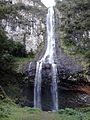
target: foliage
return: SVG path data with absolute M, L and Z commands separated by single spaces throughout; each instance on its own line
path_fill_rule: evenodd
M 12 101 L 8 100 L 3 100 L 5 101 L 0 101 L 0 120 L 36 120 L 34 119 L 39 120 L 40 116 L 40 110 L 36 109 L 28 108 L 29 107 L 22 108 L 19 106 L 13 103 Z
M 3 30 L 0 30 L 0 71 L 5 70 L 5 71 L 8 70 L 12 69 L 12 65 L 14 61 L 12 55 L 10 54 L 8 48 L 9 50 L 8 42 L 7 38 Z
M 2 101 L 0 99 L 0 120 L 89 120 L 90 118 L 90 107 L 81 108 L 75 109 L 68 108 L 59 110 L 59 111 L 55 113 L 53 112 L 45 112 L 38 110 L 40 109 L 35 109 L 27 107 L 23 107 L 23 108 L 15 104 L 10 100 L 8 99 L 6 99 Z
M 25 57 L 26 55 L 26 51 L 24 45 L 19 42 L 15 42 L 11 40 L 9 44 L 9 53 L 16 57 Z
M 13 10 L 15 10 L 13 6 L 6 4 L 0 3 L 0 19 L 7 18 L 7 15 L 12 13 L 16 11 Z
M 20 58 L 21 61 L 23 59 L 28 62 L 30 58 L 27 58 L 26 50 L 25 49 L 24 45 L 20 44 L 22 43 L 14 42 L 13 40 L 9 40 L 6 35 L 3 29 L 0 29 L 0 85 L 4 86 L 8 86 L 10 82 L 11 84 L 12 82 L 12 84 L 16 82 L 17 79 L 21 80 L 22 79 L 22 75 L 19 79 L 18 74 L 16 70 L 17 65 L 17 61 L 20 61 L 18 60 L 16 59 Z M 25 62 L 20 63 L 22 62 L 19 62 L 20 66 L 21 65 Z
M 88 0 L 64 0 L 61 2 L 57 2 L 57 7 L 61 13 L 62 14 L 61 25 L 60 29 L 63 33 L 63 39 L 62 43 L 67 49 L 70 53 L 71 54 L 80 54 L 84 56 L 84 57 L 88 59 L 89 63 L 90 61 L 90 1 Z
M 4 31 L 2 30 L 0 30 L 0 70 L 7 71 L 12 69 L 15 61 L 14 59 L 14 55 L 16 57 L 25 57 L 26 55 L 26 51 L 24 47 L 25 46 L 20 43 L 16 42 L 15 42 L 11 40 L 9 40 L 6 36 Z
M 1 56 L 0 61 L 0 70 L 5 71 L 12 70 L 13 68 L 14 63 L 14 59 L 13 56 L 8 53 L 5 53 Z
M 20 58 L 23 61 L 24 58 L 26 61 L 30 61 L 29 60 L 28 56 L 26 52 L 25 45 L 21 44 L 20 42 L 16 42 L 12 40 L 8 39 L 8 36 L 7 38 L 6 33 L 2 27 L 0 29 L 0 84 L 5 86 L 9 84 L 8 83 L 12 82 L 13 81 L 14 83 L 17 78 L 14 76 L 17 76 L 18 73 L 15 73 L 18 71 L 15 71 L 17 66 L 16 64 L 17 64 L 17 61 L 20 61 L 16 59 Z M 8 3 L 4 1 L 5 2 L 0 1 L 0 20 L 4 19 L 8 19 L 6 18 L 10 16 L 8 15 L 13 15 L 11 14 L 16 15 L 17 13 L 17 9 L 21 9 L 20 8 L 18 5 L 14 5 L 10 3 L 6 4 Z M 32 57 L 33 59 L 34 55 L 32 50 L 30 53 L 30 57 Z M 20 64 L 22 65 L 23 62 L 18 62 Z

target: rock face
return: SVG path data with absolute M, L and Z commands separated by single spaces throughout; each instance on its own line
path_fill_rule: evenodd
M 36 52 L 41 43 L 44 41 L 45 28 L 45 24 L 44 21 L 45 17 L 44 17 L 46 14 L 46 9 L 44 5 L 39 1 L 41 0 L 29 0 L 23 1 L 25 0 L 4 0 L 4 1 L 8 6 L 8 4 L 12 6 L 16 10 L 13 13 L 7 16 L 7 19 L 3 19 L 2 21 L 2 25 L 7 33 L 7 36 L 11 39 L 15 41 L 20 42 L 26 46 L 27 53 L 28 52 L 32 51 L 31 50 L 35 52 Z
M 7 36 L 15 41 L 20 42 L 23 44 L 25 44 L 27 52 L 30 52 L 32 49 L 35 53 L 36 52 L 41 43 L 45 40 L 45 39 L 44 35 L 46 31 L 45 26 L 46 12 L 47 10 L 43 4 L 38 0 L 2 0 L 6 3 L 12 6 L 16 9 L 14 13 L 7 16 L 7 19 L 3 19 L 2 21 L 2 25 L 6 31 L 7 32 Z M 64 52 L 61 45 L 60 40 L 60 34 L 58 28 L 59 30 L 60 24 L 60 15 L 56 9 L 55 16 L 56 21 L 55 26 L 55 30 L 56 48 L 57 58 L 55 62 L 57 65 L 57 76 L 58 90 L 58 94 L 59 108 L 69 107 L 78 106 L 85 104 L 90 104 L 90 99 L 89 95 L 86 94 L 85 89 L 88 90 L 85 88 L 83 88 L 83 84 L 84 86 L 86 83 L 86 79 L 84 84 L 84 78 L 76 74 L 82 70 L 82 66 L 79 64 L 78 59 L 71 58 L 67 55 Z M 26 105 L 32 107 L 34 106 L 34 86 L 36 70 L 36 60 L 28 64 L 27 67 L 24 72 L 25 72 L 27 76 L 26 79 L 23 84 L 22 93 L 25 98 L 26 99 L 22 100 L 22 105 Z M 42 69 L 42 88 L 41 93 L 42 109 L 45 110 L 51 110 L 52 106 L 51 88 L 51 80 L 52 76 L 51 69 L 51 64 L 43 64 Z M 80 82 L 83 83 L 82 87 L 81 88 Z M 46 52 L 45 51 L 45 48 L 44 50 L 42 53 Z M 42 56 L 41 54 L 40 58 Z
M 57 66 L 57 76 L 58 92 L 58 96 L 59 110 L 60 108 L 71 107 L 75 107 L 79 106 L 86 105 L 90 104 L 90 84 L 87 80 L 83 75 L 83 70 L 82 72 L 78 72 L 78 71 L 73 72 L 69 69 L 59 66 Z M 47 63 L 48 64 L 43 64 L 42 69 L 42 82 L 41 95 L 42 109 L 47 111 L 52 109 L 52 104 L 53 106 L 51 92 L 52 78 L 51 65 Z M 26 104 L 33 107 L 34 105 L 34 84 L 35 80 L 36 66 L 36 62 L 30 62 L 32 63 L 26 66 L 30 66 L 26 68 L 26 73 L 28 76 L 27 81 L 28 79 L 27 85 L 25 85 L 29 87 L 24 87 L 24 91 L 26 91 L 28 90 L 30 94 L 28 94 L 28 97 L 25 103 L 26 106 Z M 32 93 L 29 91 L 33 91 Z M 31 67 L 30 68 L 30 69 L 27 68 Z M 27 102 L 28 100 L 29 102 L 29 103 Z
M 79 89 L 82 89 L 78 87 L 81 85 L 78 83 L 80 83 L 87 84 L 85 78 L 77 74 L 82 71 L 82 67 L 78 59 L 72 58 L 66 54 L 65 54 L 63 49 L 62 48 L 60 38 L 60 34 L 58 28 L 59 26 L 60 28 L 60 22 L 58 16 L 58 12 L 55 8 L 56 13 L 55 16 L 56 21 L 55 24 L 55 30 L 56 48 L 56 55 L 55 64 L 57 64 L 57 75 L 58 93 L 58 98 L 59 108 L 78 106 L 85 104 L 90 104 L 90 98 L 88 93 L 84 93 L 86 92 Z M 51 64 L 47 63 L 43 63 L 42 68 L 41 76 L 42 76 L 41 98 L 42 109 L 45 110 L 51 110 L 52 106 L 51 85 L 52 87 L 52 71 Z M 28 73 L 29 77 L 29 81 L 33 86 L 33 90 L 34 88 L 35 77 L 36 71 L 36 61 L 29 64 L 31 65 L 29 70 L 28 72 L 28 68 L 26 73 Z M 31 99 L 32 103 L 34 102 Z M 33 92 L 33 96 L 34 98 L 34 94 Z M 84 82 L 85 79 L 85 83 Z

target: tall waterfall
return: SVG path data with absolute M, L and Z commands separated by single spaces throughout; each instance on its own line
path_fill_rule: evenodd
M 41 88 L 42 76 L 41 74 L 43 62 L 44 64 L 47 63 L 51 64 L 52 68 L 52 79 L 51 90 L 52 98 L 53 106 L 52 110 L 55 111 L 59 110 L 58 109 L 58 99 L 57 84 L 57 65 L 55 63 L 56 50 L 55 47 L 55 35 L 54 31 L 55 25 L 54 27 L 55 23 L 54 16 L 54 11 L 53 7 L 49 7 L 51 8 L 48 8 L 47 21 L 47 46 L 44 56 L 37 62 L 36 71 L 35 81 L 34 90 L 34 107 L 37 108 L 41 108 L 39 109 L 43 108 L 41 106 Z

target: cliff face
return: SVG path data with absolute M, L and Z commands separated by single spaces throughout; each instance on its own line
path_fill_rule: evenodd
M 39 1 L 41 0 L 25 0 L 27 1 L 21 0 L 8 0 L 3 1 L 4 4 L 9 5 L 15 9 L 15 10 L 11 15 L 10 13 L 7 17 L 7 19 L 3 19 L 2 21 L 2 25 L 7 33 L 7 36 L 11 39 L 15 41 L 20 42 L 26 46 L 27 53 L 28 51 L 29 53 L 32 49 L 35 53 L 37 50 L 39 45 L 44 41 L 45 25 L 44 21 L 46 13 L 46 7 Z
M 77 69 L 81 68 L 81 65 L 83 70 L 85 70 L 87 71 L 83 73 L 86 74 L 83 76 L 86 76 L 86 80 L 87 78 L 89 82 L 90 80 L 90 75 L 87 73 L 89 73 L 90 65 L 90 47 L 90 38 L 89 33 L 90 29 L 89 24 L 90 26 L 89 18 L 88 14 L 90 13 L 88 12 L 90 7 L 89 1 L 85 1 L 85 0 L 83 2 L 81 1 L 75 1 L 69 0 L 71 1 L 66 0 L 60 1 L 62 0 L 56 0 L 56 25 L 57 38 L 61 49 L 61 53 L 59 52 L 61 54 L 63 52 L 68 56 L 73 58 L 75 62 L 73 63 L 68 59 L 67 61 L 67 57 L 64 59 L 63 60 L 64 64 L 66 59 L 66 63 L 71 64 L 71 63 L 73 64 L 69 66 L 73 66 L 71 67 L 75 68 L 74 65 L 76 66 L 79 62 L 78 67 Z M 61 56 L 63 57 L 62 54 Z

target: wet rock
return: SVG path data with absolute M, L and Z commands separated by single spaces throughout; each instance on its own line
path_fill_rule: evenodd
M 47 84 L 47 85 L 51 83 L 52 75 L 52 71 L 51 64 L 47 63 L 49 64 L 43 64 L 42 69 L 42 85 Z

